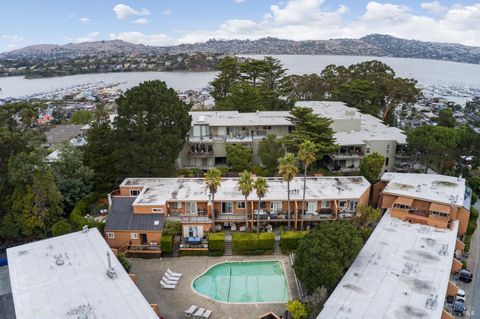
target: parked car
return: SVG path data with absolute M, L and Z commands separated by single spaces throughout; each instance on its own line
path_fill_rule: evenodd
M 454 305 L 453 306 L 453 314 L 459 316 L 465 316 L 467 309 L 464 303 L 465 302 L 459 301 L 455 301 Z
M 461 281 L 466 283 L 470 283 L 472 281 L 473 277 L 473 276 L 472 272 L 466 269 L 462 269 L 459 274 L 459 281 Z
M 466 294 L 464 290 L 459 289 L 456 295 L 455 301 L 460 301 L 465 303 Z

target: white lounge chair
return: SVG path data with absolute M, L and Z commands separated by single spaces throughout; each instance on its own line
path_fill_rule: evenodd
M 167 278 L 163 277 L 162 280 L 165 283 L 171 285 L 176 285 L 178 284 L 178 280 L 168 280 Z
M 189 317 L 188 318 L 192 317 L 192 316 L 197 308 L 199 308 L 195 305 L 191 305 L 193 306 L 189 306 L 191 307 L 185 311 L 185 317 Z
M 202 316 L 203 319 L 209 319 L 209 318 L 212 313 L 212 311 L 208 309 L 206 310 L 205 311 Z
M 160 284 L 162 288 L 169 289 L 175 289 L 176 287 L 176 285 L 174 285 L 168 284 L 162 281 L 160 281 Z
M 165 273 L 163 278 L 167 278 L 170 281 L 179 281 L 180 279 L 180 277 L 172 276 L 167 273 Z
M 194 313 L 193 318 L 200 319 L 201 319 L 205 311 L 205 309 L 204 308 L 200 308 Z
M 183 274 L 174 272 L 168 268 L 166 272 L 171 276 L 176 277 L 181 277 L 182 275 Z

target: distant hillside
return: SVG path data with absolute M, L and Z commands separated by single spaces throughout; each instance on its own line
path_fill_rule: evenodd
M 157 47 L 131 44 L 120 40 L 91 42 L 61 45 L 36 45 L 0 54 L 0 59 L 50 59 L 75 58 L 88 56 L 105 57 L 118 55 L 126 56 L 188 53 L 197 53 L 195 52 L 226 54 L 310 54 L 384 56 L 433 59 L 480 64 L 480 48 L 456 44 L 418 41 L 401 39 L 386 35 L 372 34 L 359 39 L 338 39 L 301 41 L 285 40 L 274 38 L 264 38 L 256 40 L 212 40 L 202 43 L 188 44 L 166 47 Z

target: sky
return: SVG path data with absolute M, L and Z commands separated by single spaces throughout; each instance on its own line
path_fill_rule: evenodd
M 34 44 L 56 44 L 115 39 L 119 39 L 138 44 L 165 46 L 186 43 L 202 42 L 211 39 L 256 39 L 269 36 L 285 39 L 302 40 L 340 38 L 358 38 L 368 34 L 381 33 L 408 39 L 442 42 L 451 42 L 480 46 L 480 1 L 428 1 L 394 0 L 386 1 L 298 0 L 119 0 L 2 0 L 0 8 L 0 52 L 11 50 Z

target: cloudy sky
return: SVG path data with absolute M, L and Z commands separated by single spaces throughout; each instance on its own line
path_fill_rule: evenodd
M 426 2 L 406 0 L 377 1 L 307 0 L 138 0 L 121 1 L 101 0 L 21 0 L 11 1 L 3 1 L 0 10 L 0 52 L 10 50 L 32 44 L 49 43 L 61 44 L 75 42 L 116 39 L 149 45 L 167 45 L 205 41 L 212 38 L 223 39 L 254 39 L 269 36 L 293 40 L 324 39 L 343 37 L 356 38 L 373 33 L 382 33 L 404 38 L 432 41 L 462 43 L 468 45 L 480 46 L 480 2 L 443 0 Z

